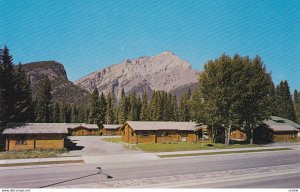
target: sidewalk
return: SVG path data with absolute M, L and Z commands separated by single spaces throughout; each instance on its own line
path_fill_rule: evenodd
M 21 166 L 36 165 L 58 164 L 71 163 L 84 163 L 84 162 L 81 157 L 59 157 L 55 158 L 38 158 L 20 159 L 10 159 L 0 160 L 0 168 L 3 167 Z
M 219 153 L 226 152 L 238 152 L 242 151 L 246 152 L 251 151 L 256 152 L 264 152 L 259 150 L 277 149 L 280 150 L 289 149 L 300 150 L 300 145 L 295 143 L 295 145 L 283 146 L 273 146 L 259 147 L 245 148 L 223 149 L 202 150 L 184 151 L 164 152 L 148 153 L 144 152 L 140 153 L 114 154 L 104 155 L 93 155 L 85 156 L 87 155 L 72 157 L 68 157 L 46 158 L 24 159 L 16 159 L 0 160 L 0 167 L 24 166 L 42 165 L 53 164 L 64 164 L 73 163 L 90 164 L 111 163 L 138 162 L 150 160 L 160 160 L 162 156 L 175 155 L 183 155 L 187 154 L 187 156 L 195 154 L 216 153 L 221 152 Z
M 151 153 L 157 156 L 167 155 L 171 155 L 188 154 L 200 154 L 216 152 L 227 152 L 244 151 L 254 151 L 258 150 L 273 149 L 284 149 L 288 148 L 293 149 L 300 149 L 300 147 L 296 145 L 292 145 L 294 146 L 272 146 L 260 147 L 242 148 L 225 149 L 221 149 L 203 150 L 199 150 L 187 151 L 183 151 L 165 152 L 161 152 Z

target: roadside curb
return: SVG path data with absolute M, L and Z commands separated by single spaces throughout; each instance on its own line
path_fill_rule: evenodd
M 0 160 L 0 168 L 5 167 L 13 167 L 18 166 L 16 167 L 22 166 L 26 166 L 45 165 L 63 164 L 76 163 L 84 163 L 83 159 L 80 157 L 59 157 L 55 158 L 44 158 L 26 159 L 12 159 Z
M 293 149 L 295 149 L 291 146 L 283 146 L 281 147 L 278 146 L 274 147 L 259 147 L 245 148 L 241 148 L 225 149 L 221 149 L 203 150 L 199 150 L 187 151 L 183 151 L 165 152 L 159 152 L 151 153 L 158 156 L 171 155 L 182 155 L 186 154 L 186 155 L 198 153 L 196 154 L 214 153 L 216 153 L 221 152 L 219 153 L 225 152 L 229 152 L 246 151 L 256 151 L 261 150 L 284 149 L 288 148 Z

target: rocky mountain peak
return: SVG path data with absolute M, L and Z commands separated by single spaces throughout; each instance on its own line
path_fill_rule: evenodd
M 183 61 L 181 58 L 170 51 L 166 51 L 154 56 L 146 56 L 133 59 L 128 59 L 118 64 L 110 66 L 86 76 L 74 82 L 77 85 L 91 92 L 96 86 L 100 93 L 101 92 L 107 93 L 114 92 L 118 97 L 121 93 L 122 88 L 124 88 L 126 94 L 134 91 L 138 93 L 145 91 L 149 92 L 151 94 L 153 90 L 157 90 L 174 91 L 178 88 L 198 84 L 198 78 L 199 72 L 192 70 L 191 66 L 187 61 Z

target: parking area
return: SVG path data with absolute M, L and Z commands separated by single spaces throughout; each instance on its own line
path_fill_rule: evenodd
M 134 151 L 126 149 L 124 145 L 121 143 L 117 143 L 107 142 L 103 140 L 104 138 L 109 137 L 120 137 L 118 136 L 68 136 L 68 141 L 66 145 L 71 148 L 69 152 L 64 155 L 85 156 L 105 155 L 118 154 L 129 154 L 142 153 L 139 151 Z

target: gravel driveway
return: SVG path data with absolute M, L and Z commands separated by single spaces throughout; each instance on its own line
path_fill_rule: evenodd
M 122 143 L 113 143 L 104 141 L 103 139 L 108 137 L 112 137 L 113 136 L 69 136 L 68 139 L 73 142 L 72 143 L 76 145 L 75 147 L 76 149 L 75 150 L 71 150 L 70 152 L 65 154 L 65 155 L 69 155 L 92 156 L 102 155 L 121 154 L 131 154 L 142 153 L 139 151 L 132 151 L 125 148 Z M 115 136 L 113 137 L 118 137 L 119 136 Z

